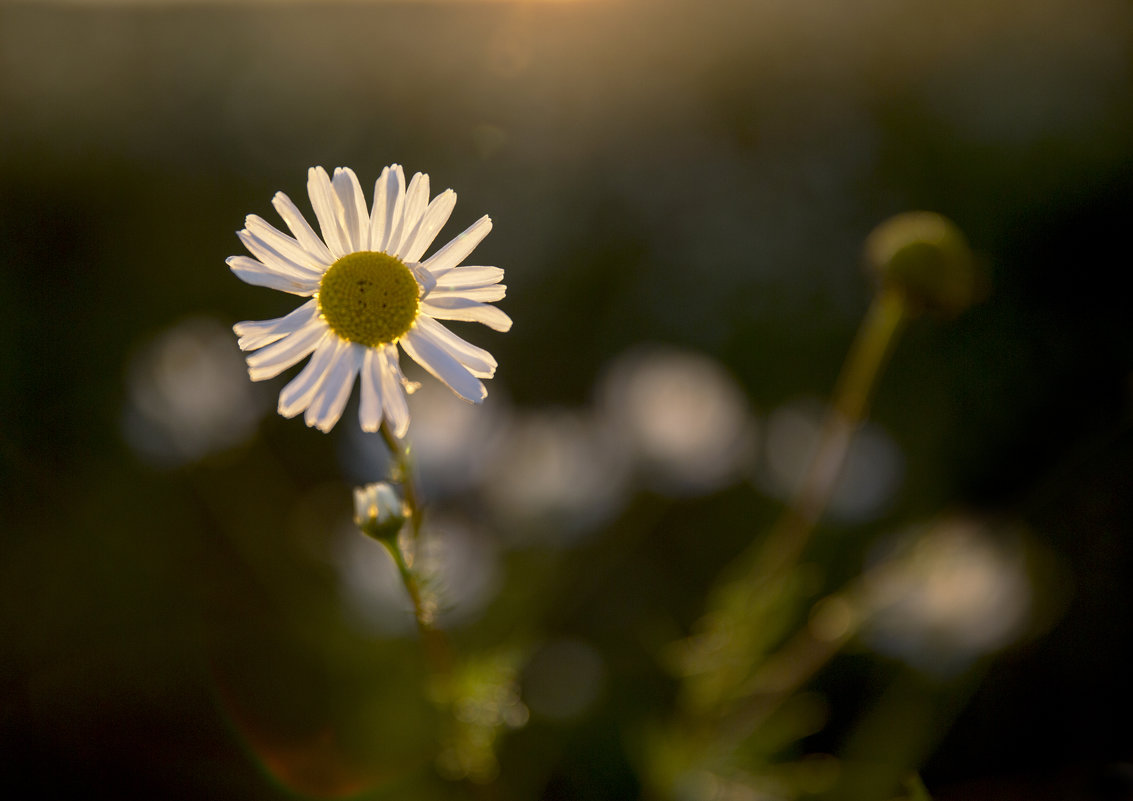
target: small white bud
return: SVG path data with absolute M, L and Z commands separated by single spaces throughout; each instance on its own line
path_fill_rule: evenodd
M 382 540 L 396 537 L 407 519 L 409 512 L 397 489 L 391 484 L 385 481 L 368 484 L 354 489 L 354 521 L 363 532 L 374 539 Z

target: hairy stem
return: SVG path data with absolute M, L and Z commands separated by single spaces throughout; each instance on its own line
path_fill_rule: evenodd
M 411 600 L 425 656 L 434 675 L 440 677 L 450 675 L 452 666 L 452 656 L 445 634 L 435 626 L 436 609 L 425 599 L 419 578 L 407 560 L 396 538 L 381 541 L 393 559 L 403 584 Z
M 419 539 L 423 511 L 423 507 L 414 474 L 409 446 L 398 438 L 388 426 L 388 422 L 383 420 L 379 432 L 390 453 L 394 463 L 392 473 L 395 480 L 403 487 L 405 499 L 411 512 L 410 524 L 414 542 Z
M 408 560 L 397 536 L 382 541 L 394 561 L 403 584 L 411 601 L 425 656 L 434 675 L 439 678 L 446 677 L 452 673 L 452 655 L 446 636 L 436 625 L 436 608 L 422 590 L 421 581 L 412 563 L 412 557 Z M 393 462 L 392 477 L 402 486 L 408 510 L 408 522 L 412 536 L 410 548 L 412 554 L 419 542 L 424 510 L 415 480 L 408 445 L 399 440 L 384 420 L 379 431 L 390 452 Z

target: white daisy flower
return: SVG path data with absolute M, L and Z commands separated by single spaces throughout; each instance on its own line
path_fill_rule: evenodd
M 401 165 L 385 168 L 375 185 L 373 208 L 369 211 L 354 171 L 337 167 L 332 180 L 321 166 L 308 171 L 308 193 L 323 236 L 318 236 L 292 201 L 281 191 L 271 201 L 293 235 L 286 235 L 255 214 L 247 216 L 245 229 L 237 234 L 253 257 L 231 256 L 226 263 L 245 282 L 311 298 L 286 316 L 274 320 L 242 322 L 234 326 L 253 381 L 271 379 L 310 355 L 310 361 L 280 392 L 278 412 L 289 419 L 305 411 L 305 423 L 327 433 L 339 420 L 358 375 L 361 382 L 360 421 L 363 431 L 376 432 L 385 419 L 397 437 L 405 437 L 409 423 L 406 393 L 412 389 L 400 370 L 397 345 L 463 399 L 478 404 L 488 394 L 480 379 L 492 377 L 498 364 L 491 354 L 457 336 L 437 320 L 478 321 L 497 331 L 508 331 L 513 321 L 491 303 L 505 297 L 502 268 L 460 264 L 492 229 L 491 219 L 485 215 L 426 260 L 421 258 L 449 217 L 457 197 L 450 189 L 429 201 L 429 176 L 417 172 L 407 186 Z

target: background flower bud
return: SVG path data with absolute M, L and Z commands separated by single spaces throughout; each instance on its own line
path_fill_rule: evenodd
M 896 215 L 877 226 L 867 239 L 865 249 L 867 264 L 882 286 L 895 289 L 902 294 L 911 311 L 928 311 L 949 316 L 957 315 L 975 303 L 982 293 L 982 283 L 977 264 L 963 233 L 953 222 L 934 212 L 916 211 Z

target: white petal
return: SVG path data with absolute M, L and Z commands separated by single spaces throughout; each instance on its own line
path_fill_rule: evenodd
M 311 299 L 301 305 L 284 317 L 263 321 L 245 321 L 232 326 L 238 337 L 238 345 L 242 351 L 256 350 L 272 343 L 294 332 L 312 320 L 318 313 L 317 300 Z
M 419 330 L 419 334 L 447 352 L 464 366 L 477 378 L 491 378 L 494 374 L 498 364 L 489 352 L 466 341 L 449 330 L 440 323 L 422 314 L 417 320 L 416 326 Z
M 417 282 L 419 298 L 423 298 L 427 296 L 436 288 L 437 284 L 436 280 L 421 264 L 411 262 L 406 265 Z
M 327 329 L 326 335 L 320 340 L 311 359 L 298 375 L 287 384 L 280 393 L 278 407 L 279 414 L 288 418 L 293 417 L 308 408 L 326 375 L 335 354 L 344 341 Z
M 452 289 L 467 286 L 478 286 L 496 283 L 502 280 L 504 276 L 504 270 L 498 267 L 482 266 L 461 266 L 453 269 L 444 274 L 443 280 L 438 282 L 438 289 Z
M 392 231 L 386 252 L 392 255 L 400 257 L 411 235 L 415 231 L 428 204 L 430 185 L 428 175 L 419 172 L 414 175 L 406 191 L 404 208 L 401 218 Z
M 395 228 L 400 224 L 404 205 L 404 193 L 405 181 L 402 166 L 392 165 L 386 178 L 385 193 L 385 217 L 383 235 L 379 244 L 378 239 L 372 237 L 371 246 L 374 250 L 389 253 L 389 244 Z
M 391 167 L 385 167 L 375 183 L 374 192 L 374 201 L 370 219 L 371 230 L 370 235 L 371 248 L 375 250 L 381 250 L 387 230 L 387 193 Z
M 400 341 L 401 345 L 410 356 L 429 372 L 448 386 L 459 396 L 471 402 L 477 403 L 483 400 L 487 393 L 483 384 L 452 356 L 426 336 L 423 336 L 419 327 L 413 327 Z
M 326 172 L 322 167 L 309 168 L 308 179 L 308 193 L 326 244 L 332 255 L 337 259 L 351 252 L 343 232 L 341 222 L 343 215 L 342 206 Z
M 332 183 L 343 209 L 344 219 L 344 231 L 350 252 L 369 250 L 370 233 L 369 216 L 363 194 L 357 177 L 352 169 L 338 167 L 335 171 Z
M 315 261 L 328 266 L 335 260 L 323 241 L 321 240 L 289 197 L 282 192 L 277 192 L 272 201 L 273 205 L 297 240 Z
M 491 220 L 486 214 L 429 258 L 423 264 L 438 280 L 446 273 L 460 264 L 484 238 L 490 231 L 492 227 Z
M 463 298 L 483 302 L 492 302 L 502 300 L 506 295 L 506 284 L 490 284 L 482 286 L 472 286 L 449 289 L 438 287 L 428 295 L 429 300 L 434 301 L 444 298 Z
M 440 297 L 434 302 L 432 296 L 421 301 L 420 311 L 438 319 L 479 322 L 497 331 L 506 332 L 511 328 L 512 322 L 509 316 L 496 307 L 475 301 L 457 297 Z
M 341 343 L 335 352 L 325 377 L 320 383 L 319 389 L 313 402 L 308 406 L 305 416 L 306 424 L 317 428 L 325 433 L 329 432 L 340 418 L 351 393 L 366 347 L 341 339 Z
M 402 249 L 402 258 L 408 262 L 417 262 L 432 243 L 449 218 L 456 202 L 456 194 L 450 189 L 437 196 L 429 205 L 417 226 L 409 235 Z
M 300 265 L 275 250 L 246 230 L 239 230 L 236 235 L 256 259 L 266 266 L 282 274 L 299 279 L 318 279 L 320 275 L 311 270 Z
M 409 415 L 404 378 L 398 363 L 398 351 L 393 345 L 381 349 L 377 355 L 385 365 L 381 370 L 381 378 L 383 401 L 386 416 L 395 435 L 401 439 L 408 433 Z
M 360 371 L 360 381 L 361 389 L 359 411 L 359 419 L 362 430 L 368 432 L 378 432 L 382 421 L 382 392 L 381 387 L 384 362 L 378 349 L 366 347 Z
M 268 266 L 259 261 L 243 256 L 232 256 L 227 259 L 227 263 L 233 273 L 242 280 L 252 285 L 266 287 L 302 296 L 310 296 L 318 289 L 319 281 L 315 279 L 299 277 L 274 265 Z
M 254 214 L 246 216 L 246 229 L 253 237 L 303 271 L 320 277 L 325 271 L 327 264 L 316 259 L 295 239 L 281 232 L 262 218 Z
M 329 335 L 333 336 L 323 320 L 315 317 L 296 332 L 248 356 L 246 360 L 249 368 L 249 375 L 253 382 L 273 378 L 300 361 L 313 351 Z

